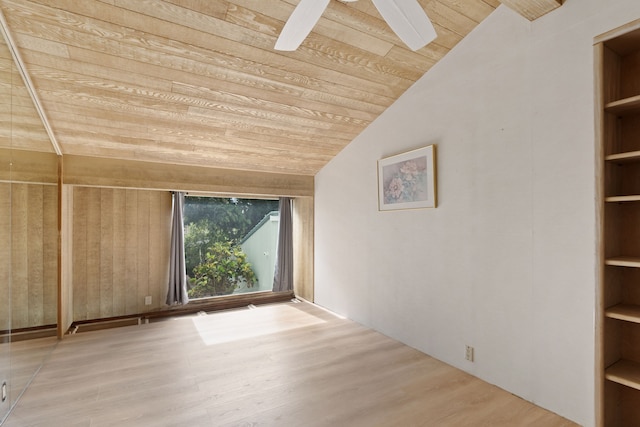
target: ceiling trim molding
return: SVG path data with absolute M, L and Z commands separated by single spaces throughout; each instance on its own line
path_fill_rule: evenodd
M 533 21 L 550 12 L 560 7 L 564 2 L 564 0 L 500 0 L 502 3 L 531 21 Z
M 48 135 L 56 153 L 59 157 L 63 154 L 60 146 L 50 125 L 47 117 L 45 113 L 41 102 L 34 88 L 33 82 L 27 72 L 14 40 L 10 32 L 3 12 L 0 9 L 0 29 L 14 60 L 14 62 L 23 80 L 27 90 L 34 104 L 36 110 Z

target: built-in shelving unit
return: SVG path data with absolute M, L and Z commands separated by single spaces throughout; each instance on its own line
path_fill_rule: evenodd
M 616 163 L 629 162 L 640 161 L 640 151 L 632 151 L 632 152 L 613 154 L 606 156 L 605 160 L 609 162 L 618 162 Z
M 640 107 L 640 95 L 622 99 L 607 103 L 604 108 L 607 113 L 611 113 L 619 115 L 634 114 Z
M 640 268 L 640 258 L 626 257 L 613 257 L 605 259 L 605 265 L 611 266 L 626 267 L 636 268 Z
M 598 382 L 599 410 L 598 425 L 608 427 L 623 427 L 640 426 L 640 20 L 596 38 L 595 50 L 598 67 L 596 86 L 597 90 L 598 160 L 600 242 L 599 248 L 600 264 L 598 339 Z
M 640 391 L 640 363 L 633 362 L 625 360 L 617 362 L 606 370 L 606 379 Z
M 606 309 L 605 312 L 606 317 L 636 323 L 640 323 L 640 305 L 622 304 L 618 304 Z

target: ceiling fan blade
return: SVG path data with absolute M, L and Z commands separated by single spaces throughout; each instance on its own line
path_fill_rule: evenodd
M 275 50 L 288 51 L 293 51 L 297 49 L 302 42 L 309 34 L 319 19 L 331 0 L 301 0 L 285 24 L 275 45 Z
M 411 49 L 415 51 L 421 48 L 435 39 L 437 35 L 432 24 L 421 5 L 415 0 L 372 0 L 375 6 L 390 27 L 403 42 Z

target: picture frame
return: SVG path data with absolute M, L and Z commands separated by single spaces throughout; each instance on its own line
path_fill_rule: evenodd
M 437 207 L 436 176 L 436 148 L 434 144 L 378 160 L 378 191 L 379 211 L 410 209 L 433 208 Z

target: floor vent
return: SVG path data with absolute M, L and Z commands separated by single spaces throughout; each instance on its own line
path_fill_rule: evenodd
M 135 326 L 144 323 L 142 318 L 138 317 L 124 319 L 112 320 L 93 322 L 81 323 L 73 324 L 70 329 L 68 333 L 73 334 L 98 330 L 115 328 L 125 326 Z

